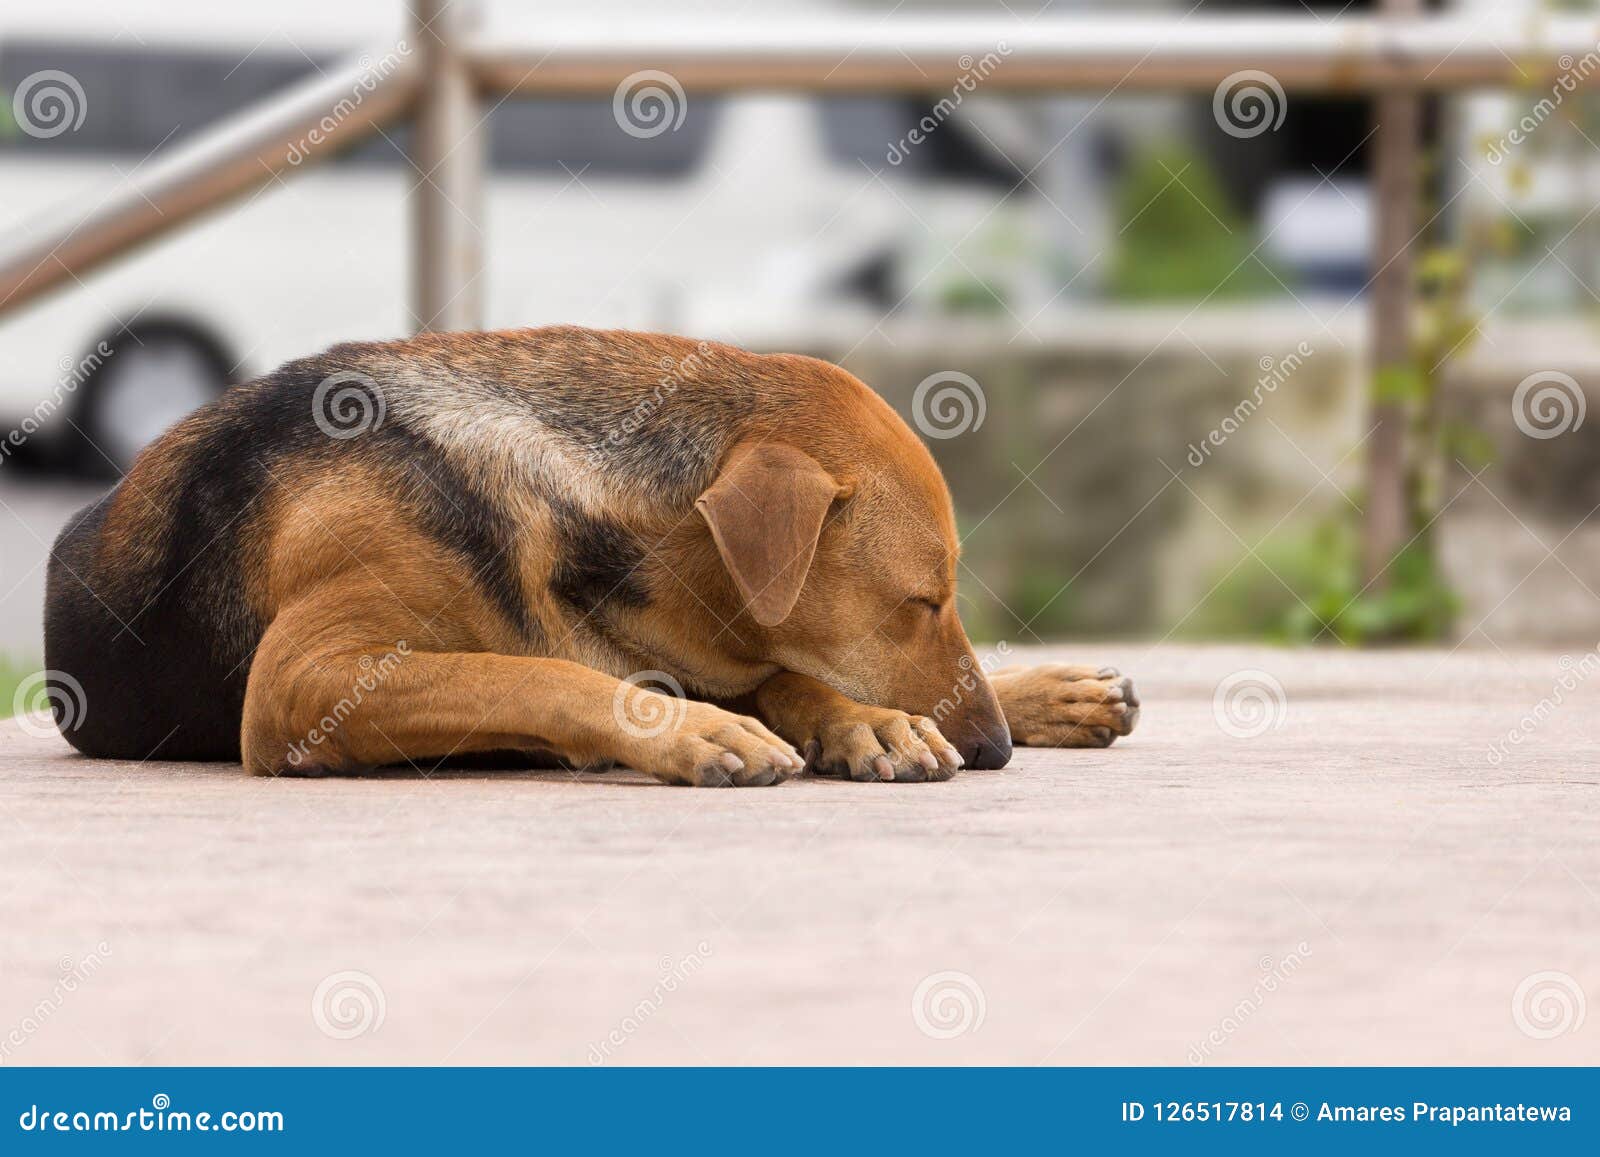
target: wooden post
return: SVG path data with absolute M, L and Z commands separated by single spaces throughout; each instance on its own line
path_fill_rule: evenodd
M 486 136 L 474 82 L 463 51 L 472 16 L 470 0 L 411 0 L 415 45 L 422 62 L 414 131 L 412 298 L 413 324 L 418 331 L 468 330 L 482 328 L 482 201 L 486 162 Z
M 1410 537 L 1406 469 L 1406 411 L 1404 403 L 1379 387 L 1411 379 L 1413 328 L 1414 264 L 1411 248 L 1417 228 L 1419 188 L 1421 97 L 1413 90 L 1383 92 L 1376 99 L 1375 159 L 1373 169 L 1376 220 L 1374 258 L 1378 270 L 1370 289 L 1371 327 L 1371 406 L 1362 561 L 1364 581 L 1379 591 L 1386 585 L 1387 567 Z M 1382 13 L 1388 17 L 1407 18 L 1421 14 L 1421 0 L 1383 0 Z

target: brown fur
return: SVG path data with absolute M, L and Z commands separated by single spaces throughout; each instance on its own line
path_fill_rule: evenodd
M 233 618 L 258 624 L 244 697 L 240 750 L 247 769 L 258 774 L 326 774 L 490 750 L 550 751 L 575 764 L 622 762 L 678 784 L 771 784 L 802 767 L 859 779 L 945 779 L 964 762 L 999 767 L 1015 742 L 1098 747 L 1131 730 L 1138 708 L 1130 683 L 1100 669 L 1054 667 L 984 679 L 955 610 L 957 532 L 947 489 L 927 449 L 881 399 L 838 367 L 804 357 L 759 355 L 679 338 L 565 329 L 440 336 L 332 350 L 316 372 L 348 364 L 381 385 L 388 400 L 393 454 L 357 438 L 333 448 L 302 438 L 293 452 L 263 447 L 261 494 L 239 515 L 235 561 L 242 605 Z M 156 514 L 191 478 L 232 416 L 225 410 L 191 418 L 148 451 L 118 493 L 96 545 L 106 570 L 146 574 L 168 527 Z M 419 524 L 395 495 L 433 496 L 405 472 L 414 452 L 451 469 L 439 495 L 446 525 L 510 527 L 498 545 L 464 547 Z M 631 682 L 640 670 L 698 697 L 679 701 Z M 510 604 L 489 580 L 503 569 L 514 578 Z M 481 494 L 486 508 L 450 509 Z M 665 366 L 684 379 L 664 390 Z

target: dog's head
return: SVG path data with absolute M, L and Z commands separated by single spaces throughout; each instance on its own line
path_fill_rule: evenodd
M 775 430 L 741 441 L 726 454 L 716 478 L 696 503 L 711 535 L 765 660 L 826 683 L 857 701 L 931 717 L 971 767 L 998 768 L 1008 761 L 1011 748 L 1006 722 L 957 615 L 956 579 L 959 544 L 949 491 L 925 446 L 882 400 L 836 367 L 827 367 L 830 388 L 820 391 L 817 408 L 803 407 Z

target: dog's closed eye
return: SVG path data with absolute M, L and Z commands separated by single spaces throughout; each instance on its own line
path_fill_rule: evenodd
M 907 602 L 921 607 L 936 615 L 942 612 L 945 604 L 941 600 L 913 595 Z

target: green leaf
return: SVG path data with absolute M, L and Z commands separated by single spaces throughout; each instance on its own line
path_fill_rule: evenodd
M 1372 392 L 1374 399 L 1381 403 L 1409 403 L 1427 397 L 1428 383 L 1426 376 L 1417 365 L 1407 363 L 1379 367 L 1374 374 Z

